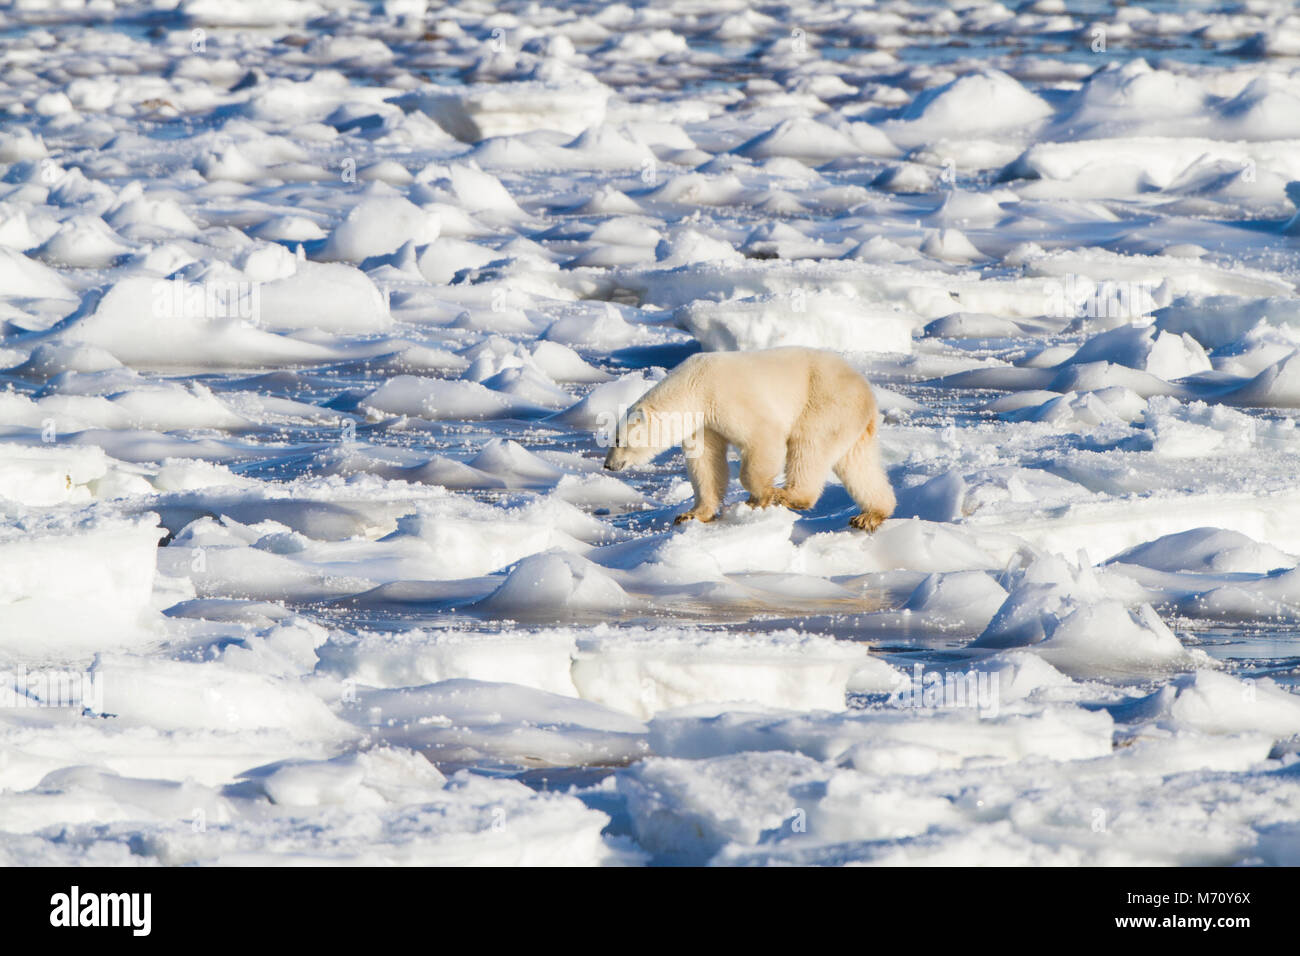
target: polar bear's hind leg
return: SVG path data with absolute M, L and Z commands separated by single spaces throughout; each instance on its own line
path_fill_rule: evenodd
M 787 441 L 785 487 L 778 490 L 776 502 L 794 510 L 804 510 L 812 507 L 820 497 L 833 466 L 845 457 L 862 432 L 862 423 L 872 411 L 867 408 L 846 410 L 843 398 L 820 390 L 821 394 L 812 397 L 804 413 L 796 423 Z
M 820 497 L 833 464 L 844 452 L 844 442 L 840 441 L 838 445 L 827 442 L 827 436 L 806 433 L 797 429 L 787 444 L 786 473 L 785 487 L 777 490 L 776 502 L 793 510 L 804 510 L 812 507 Z
M 755 445 L 743 448 L 740 475 L 741 484 L 751 494 L 748 503 L 751 507 L 767 508 L 776 502 L 777 491 L 775 481 L 782 468 L 786 449 L 784 444 L 777 440 L 772 442 Z
M 835 465 L 834 471 L 862 512 L 850 519 L 851 526 L 870 532 L 876 530 L 894 511 L 896 499 L 880 458 L 877 421 L 872 421 L 848 451 Z

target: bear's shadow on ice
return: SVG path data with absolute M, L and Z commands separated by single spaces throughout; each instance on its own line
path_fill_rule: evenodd
M 847 521 L 861 510 L 841 484 L 828 484 L 824 490 L 822 495 L 812 508 L 800 512 L 794 528 L 794 538 L 797 542 L 810 535 L 827 532 L 850 530 Z

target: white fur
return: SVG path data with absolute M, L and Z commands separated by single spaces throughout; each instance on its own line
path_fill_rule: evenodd
M 621 428 L 619 442 L 607 455 L 605 467 L 617 471 L 629 465 L 643 464 L 670 446 L 649 439 L 680 434 L 695 498 L 695 505 L 676 520 L 711 520 L 720 510 L 728 484 L 727 446 L 737 446 L 741 456 L 740 479 L 754 506 L 784 505 L 800 511 L 815 504 L 832 469 L 862 511 L 850 522 L 856 527 L 873 530 L 894 511 L 895 498 L 879 457 L 880 416 L 868 381 L 837 354 L 821 350 L 791 347 L 757 351 L 702 353 L 688 359 L 632 406 Z M 783 468 L 786 476 L 784 488 L 774 485 Z

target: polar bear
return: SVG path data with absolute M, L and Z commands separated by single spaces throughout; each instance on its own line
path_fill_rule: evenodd
M 737 446 L 741 456 L 740 480 L 753 507 L 781 505 L 797 510 L 809 509 L 819 498 L 832 469 L 862 511 L 850 521 L 851 526 L 872 532 L 893 512 L 896 500 L 879 455 L 880 416 L 869 382 L 836 353 L 808 348 L 786 347 L 755 351 L 699 353 L 688 358 L 634 404 L 620 423 L 604 467 L 613 471 L 644 463 L 676 444 L 682 444 L 695 497 L 694 506 L 675 520 L 712 521 L 722 506 L 730 476 L 726 458 L 728 445 Z M 773 484 L 784 467 L 784 488 Z

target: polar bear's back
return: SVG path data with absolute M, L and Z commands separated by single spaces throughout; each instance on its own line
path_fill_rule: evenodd
M 836 352 L 806 347 L 789 346 L 769 349 L 734 352 L 714 352 L 700 353 L 686 360 L 703 370 L 707 369 L 713 377 L 730 385 L 748 381 L 762 388 L 815 386 L 819 383 L 827 387 L 869 392 L 869 386 L 864 377 Z
M 676 379 L 689 393 L 711 405 L 726 407 L 745 406 L 752 418 L 789 431 L 798 419 L 811 409 L 832 406 L 843 416 L 869 422 L 876 416 L 876 406 L 867 380 L 838 354 L 823 350 L 800 347 L 783 347 L 756 351 L 699 353 L 686 360 L 661 384 L 675 391 Z

